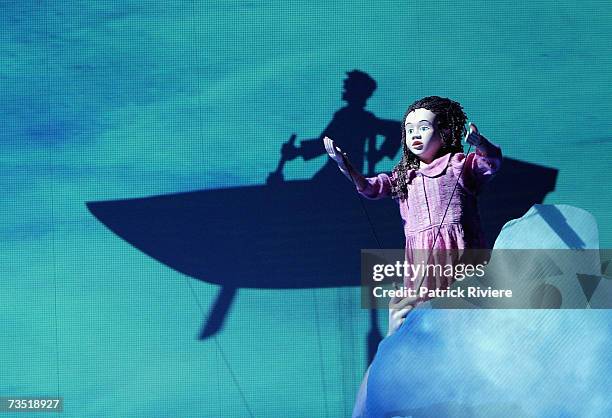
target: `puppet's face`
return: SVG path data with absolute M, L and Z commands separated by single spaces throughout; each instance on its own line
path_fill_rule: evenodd
M 406 131 L 406 144 L 409 150 L 414 154 L 422 161 L 426 163 L 430 163 L 438 153 L 442 145 L 442 140 L 435 122 L 436 114 L 425 108 L 421 108 L 413 110 L 407 115 L 404 128 Z

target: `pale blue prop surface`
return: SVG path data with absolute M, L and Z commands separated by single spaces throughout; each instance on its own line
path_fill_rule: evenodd
M 608 401 L 609 373 L 612 369 L 607 347 L 608 336 L 601 328 L 610 330 L 610 315 L 604 310 L 436 310 L 424 307 L 410 314 L 398 332 L 382 341 L 370 370 L 365 404 L 367 417 L 455 417 L 578 416 L 589 410 L 589 416 L 610 416 L 612 407 Z M 566 205 L 535 205 L 522 217 L 505 224 L 493 248 L 516 249 L 557 249 L 572 248 L 597 249 L 599 245 L 597 223 L 587 211 Z

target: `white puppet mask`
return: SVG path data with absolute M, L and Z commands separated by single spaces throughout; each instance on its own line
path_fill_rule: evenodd
M 436 114 L 425 108 L 419 108 L 410 112 L 407 116 L 405 121 L 406 139 L 406 144 L 409 150 L 423 162 L 428 164 L 432 161 L 439 151 L 443 143 L 442 138 L 436 124 Z

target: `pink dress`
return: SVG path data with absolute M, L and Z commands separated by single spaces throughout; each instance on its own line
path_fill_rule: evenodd
M 428 250 L 437 249 L 444 250 L 476 248 L 488 248 L 481 227 L 477 204 L 477 196 L 482 187 L 500 169 L 502 156 L 500 148 L 495 147 L 495 152 L 485 155 L 478 150 L 467 155 L 463 153 L 445 154 L 417 170 L 411 170 L 407 173 L 408 189 L 408 196 L 406 200 L 398 200 L 400 211 L 404 226 L 406 255 L 406 260 L 413 260 L 413 250 Z M 374 177 L 367 178 L 368 186 L 360 193 L 371 200 L 391 196 L 391 185 L 395 180 L 394 176 L 382 173 Z M 428 288 L 445 288 L 451 285 L 454 280 L 437 277 L 427 277 L 422 284 Z M 404 286 L 414 287 L 414 283 L 404 277 Z

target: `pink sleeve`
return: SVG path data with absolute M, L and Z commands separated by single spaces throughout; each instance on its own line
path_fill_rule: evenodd
M 393 177 L 385 173 L 381 173 L 374 177 L 370 177 L 366 178 L 368 184 L 366 188 L 360 191 L 358 190 L 360 194 L 369 199 L 378 199 L 386 197 L 391 196 L 391 186 L 393 181 L 394 181 Z
M 501 167 L 502 157 L 501 150 L 498 146 L 494 146 L 495 151 L 485 155 L 478 149 L 474 152 L 469 153 L 467 157 L 462 153 L 454 155 L 453 160 L 451 164 L 457 176 L 461 173 L 459 184 L 470 193 L 477 194 L 486 182 L 490 180 Z

